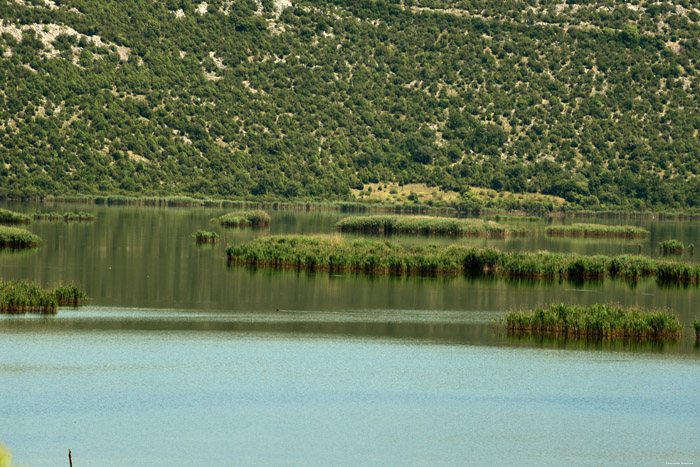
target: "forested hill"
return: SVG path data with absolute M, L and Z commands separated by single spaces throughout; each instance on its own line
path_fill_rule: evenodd
M 700 105 L 700 7 L 695 1 L 549 0 L 290 0 L 251 0 L 192 2 L 188 0 L 0 0 L 0 195 L 9 197 L 75 193 L 184 194 L 236 197 L 342 199 L 369 182 L 423 183 L 465 193 L 468 186 L 556 195 L 585 207 L 648 207 L 681 208 L 700 206 Z

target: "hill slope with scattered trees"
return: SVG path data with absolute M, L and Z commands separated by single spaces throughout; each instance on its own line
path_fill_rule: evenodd
M 349 199 L 351 189 L 378 182 L 421 183 L 464 193 L 472 186 L 512 192 L 552 194 L 584 208 L 700 208 L 700 76 L 700 7 L 692 1 L 551 0 L 323 0 L 251 0 L 192 2 L 188 0 L 0 0 L 0 197 L 24 197 L 76 193 L 113 193 L 151 195 L 185 194 L 238 198 Z

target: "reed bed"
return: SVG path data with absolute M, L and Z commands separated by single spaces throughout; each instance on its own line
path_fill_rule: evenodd
M 411 234 L 465 236 L 504 237 L 514 235 L 523 235 L 525 230 L 504 226 L 492 221 L 487 221 L 480 219 L 461 219 L 421 216 L 408 216 L 375 215 L 371 216 L 355 216 L 342 219 L 336 225 L 337 229 L 344 232 L 400 233 Z
M 351 271 L 386 274 L 461 274 L 533 279 L 592 279 L 621 278 L 631 280 L 653 276 L 664 283 L 700 283 L 700 264 L 665 260 L 657 260 L 639 255 L 593 256 L 547 252 L 504 252 L 490 248 L 472 248 L 464 246 L 446 246 L 428 245 L 405 247 L 393 243 L 370 240 L 348 240 L 334 235 L 297 236 L 291 235 L 262 237 L 240 245 L 229 246 L 226 251 L 230 263 L 278 267 L 288 267 L 340 271 Z
M 209 243 L 216 243 L 219 237 L 216 232 L 211 232 L 202 230 L 198 230 L 193 234 L 193 238 L 195 238 L 196 243 L 200 244 Z
M 152 197 L 140 197 L 117 195 L 102 196 L 76 195 L 55 195 L 37 199 L 43 202 L 52 203 L 64 202 L 94 204 L 156 206 L 160 207 L 169 206 L 197 207 L 201 206 L 244 209 L 263 208 L 267 209 L 304 210 L 336 210 L 344 212 L 361 212 L 372 211 L 414 213 L 452 213 L 458 210 L 453 206 L 438 206 L 426 204 L 406 203 L 392 203 L 337 201 L 310 202 L 306 201 L 267 201 L 261 200 L 255 201 L 223 199 L 199 199 L 186 196 Z
M 663 255 L 682 255 L 684 248 L 684 243 L 674 239 L 666 240 L 659 243 L 659 252 Z
M 32 214 L 33 219 L 35 220 L 52 221 L 63 220 L 63 215 L 60 213 L 52 211 L 53 212 L 36 212 Z
M 230 227 L 244 227 L 248 226 L 261 227 L 268 226 L 270 222 L 270 217 L 264 210 L 254 210 L 250 211 L 238 211 L 225 214 L 218 218 L 218 222 L 223 226 Z
M 38 246 L 41 242 L 41 238 L 25 229 L 14 227 L 0 226 L 0 248 L 29 248 Z
M 30 217 L 26 215 L 12 211 L 4 209 L 0 209 L 0 223 L 7 224 L 26 224 L 31 222 Z
M 53 212 L 37 212 L 33 213 L 32 217 L 36 220 L 51 221 L 77 221 L 81 222 L 86 221 L 92 221 L 96 218 L 93 214 L 81 211 L 79 212 L 70 212 L 60 213 L 51 211 Z
M 80 306 L 86 303 L 88 296 L 80 289 L 74 285 L 68 285 L 66 286 L 60 286 L 52 290 L 51 292 L 56 299 L 59 306 L 71 306 L 75 307 Z
M 69 222 L 72 221 L 77 221 L 81 222 L 90 221 L 94 221 L 95 217 L 93 214 L 81 211 L 79 212 L 68 212 L 64 213 L 63 218 L 64 220 Z
M 595 224 L 573 223 L 575 224 L 560 226 L 550 226 L 546 228 L 546 234 L 552 236 L 581 237 L 608 237 L 631 238 L 643 237 L 647 236 L 649 232 L 645 229 L 633 226 L 614 226 Z
M 517 215 L 499 215 L 501 214 L 495 216 L 495 220 L 498 222 L 538 222 L 543 219 L 537 216 Z
M 36 285 L 28 282 L 18 281 L 8 281 L 0 280 L 0 313 L 57 313 L 58 301 L 52 291 L 47 291 Z
M 573 306 L 561 304 L 553 304 L 544 308 L 540 307 L 529 311 L 512 311 L 507 313 L 505 323 L 509 332 L 572 336 L 586 338 L 628 338 L 649 340 L 670 339 L 681 339 L 683 327 L 677 316 L 667 311 L 644 311 L 638 308 L 625 308 L 619 305 L 605 304 L 597 304 L 590 306 Z

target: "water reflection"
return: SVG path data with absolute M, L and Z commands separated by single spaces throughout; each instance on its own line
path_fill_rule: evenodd
M 602 302 L 613 302 L 648 308 L 668 308 L 676 312 L 687 326 L 697 314 L 698 285 L 661 284 L 649 278 L 632 281 L 610 280 L 603 281 L 539 280 L 460 276 L 402 277 L 251 268 L 227 265 L 225 251 L 228 245 L 247 241 L 260 236 L 283 233 L 330 233 L 345 214 L 334 211 L 269 211 L 272 219 L 269 229 L 225 229 L 210 221 L 231 210 L 219 208 L 162 208 L 130 206 L 62 205 L 52 206 L 4 202 L 0 206 L 27 213 L 37 210 L 86 210 L 97 217 L 92 223 L 34 222 L 28 227 L 45 240 L 40 248 L 22 252 L 0 251 L 0 276 L 7 279 L 29 279 L 49 288 L 61 283 L 78 283 L 86 290 L 94 306 L 162 309 L 166 308 L 268 312 L 277 309 L 327 311 L 355 309 L 438 310 L 463 310 L 499 312 L 518 307 L 529 307 L 556 302 L 587 305 Z M 401 242 L 459 243 L 515 250 L 559 249 L 583 253 L 615 250 L 626 244 L 617 240 L 597 239 L 593 242 L 545 238 L 545 222 L 535 223 L 530 237 L 508 239 L 458 239 L 397 236 L 392 239 Z M 629 223 L 647 228 L 652 233 L 644 245 L 650 246 L 661 239 L 676 238 L 687 243 L 700 237 L 700 221 L 679 221 L 624 220 L 617 223 Z M 191 235 L 200 228 L 220 234 L 219 241 L 213 245 L 197 246 Z M 550 220 L 553 224 L 573 221 L 565 218 Z M 606 219 L 600 223 L 616 223 Z

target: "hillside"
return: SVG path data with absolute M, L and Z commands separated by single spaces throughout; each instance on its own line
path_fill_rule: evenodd
M 378 0 L 293 1 L 250 0 L 193 2 L 186 0 L 0 0 L 0 196 L 13 197 L 76 193 L 187 194 L 227 197 L 350 199 L 352 190 L 379 183 L 421 183 L 463 193 L 470 187 L 558 196 L 586 208 L 691 208 L 700 206 L 700 105 L 700 7 L 694 2 L 550 0 Z

